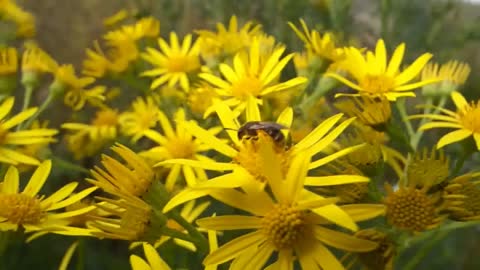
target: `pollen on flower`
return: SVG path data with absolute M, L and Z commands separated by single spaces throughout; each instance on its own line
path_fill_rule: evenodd
M 115 110 L 106 109 L 108 110 L 104 110 L 97 112 L 95 119 L 91 123 L 95 126 L 115 126 L 118 122 L 118 112 Z
M 387 208 L 386 213 L 387 220 L 393 225 L 399 228 L 419 232 L 430 228 L 437 223 L 436 219 L 435 202 L 422 190 L 411 188 L 400 188 L 398 191 L 388 194 L 384 202 Z
M 390 91 L 394 88 L 394 80 L 392 77 L 384 75 L 366 75 L 359 83 L 360 87 L 370 94 L 379 94 L 386 93 Z
M 173 158 L 184 158 L 189 159 L 194 158 L 194 156 L 196 152 L 196 147 L 193 140 L 184 138 L 174 137 L 176 138 L 170 138 L 167 143 L 165 147 L 172 157 Z
M 291 247 L 300 239 L 305 229 L 305 213 L 289 205 L 279 204 L 274 206 L 271 212 L 265 215 L 262 222 L 262 227 L 264 233 L 278 250 Z
M 170 56 L 170 57 L 166 63 L 166 68 L 167 68 L 169 72 L 190 72 L 196 70 L 200 67 L 200 63 L 198 59 L 198 57 L 194 56 L 195 57 L 184 55 L 172 55 L 174 56 Z
M 466 129 L 471 131 L 475 133 L 480 133 L 480 101 L 477 101 L 477 103 L 472 102 L 470 105 L 463 108 L 459 108 L 458 115 L 458 119 L 461 125 Z
M 10 222 L 16 224 L 34 224 L 39 223 L 43 215 L 42 209 L 40 205 L 40 200 L 36 198 L 23 194 L 0 194 L 0 217 L 6 218 Z
M 260 147 L 272 147 L 274 154 L 280 161 L 282 165 L 282 172 L 284 176 L 288 170 L 289 164 L 289 151 L 285 149 L 284 145 L 275 143 L 271 137 L 263 131 L 259 131 L 257 136 L 253 137 L 244 137 L 242 140 L 242 145 L 239 147 L 237 156 L 233 157 L 233 161 L 239 164 L 249 172 L 257 181 L 266 182 L 266 178 L 264 175 L 264 168 L 267 161 L 260 152 Z
M 254 77 L 246 77 L 236 82 L 232 85 L 232 94 L 239 99 L 245 99 L 250 95 L 255 97 L 260 95 L 262 88 L 263 88 L 262 83 L 258 78 Z

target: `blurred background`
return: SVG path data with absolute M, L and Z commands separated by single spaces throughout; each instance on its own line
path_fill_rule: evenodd
M 465 61 L 471 66 L 472 72 L 464 90 L 466 97 L 471 99 L 480 97 L 480 7 L 480 1 L 388 0 L 246 0 L 242 1 L 226 0 L 139 0 L 135 1 L 121 0 L 62 0 L 18 0 L 18 4 L 36 17 L 37 39 L 40 46 L 62 63 L 72 63 L 80 70 L 86 47 L 91 47 L 93 40 L 99 39 L 106 31 L 102 21 L 123 8 L 135 10 L 139 16 L 152 15 L 160 20 L 162 37 L 173 31 L 177 32 L 180 36 L 198 29 L 214 29 L 217 22 L 227 24 L 231 15 L 237 15 L 241 24 L 251 20 L 262 24 L 265 32 L 274 36 L 292 51 L 300 50 L 303 45 L 287 25 L 288 20 L 297 24 L 302 17 L 310 27 L 336 33 L 343 43 L 372 48 L 379 37 L 384 38 L 390 50 L 403 41 L 407 44 L 407 59 L 411 60 L 424 52 L 434 53 L 434 61 L 442 63 L 451 60 Z M 425 259 L 416 269 L 480 269 L 480 228 L 471 227 L 461 229 L 437 240 Z M 18 243 L 11 252 L 15 257 L 9 258 L 17 269 L 56 269 L 66 249 L 75 240 L 54 235 L 48 235 L 28 245 Z M 72 269 L 129 269 L 128 258 L 128 244 L 121 241 L 85 239 L 81 243 L 77 260 L 72 261 Z M 401 265 L 422 248 L 422 243 L 414 243 L 398 260 L 397 265 Z M 193 254 L 185 251 L 184 260 Z M 179 261 L 179 265 L 189 265 Z

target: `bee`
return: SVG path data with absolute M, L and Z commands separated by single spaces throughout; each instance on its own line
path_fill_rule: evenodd
M 261 130 L 265 132 L 277 143 L 284 143 L 285 137 L 283 133 L 282 134 L 282 129 L 287 129 L 289 128 L 278 123 L 273 122 L 259 121 L 252 121 L 246 123 L 238 129 L 237 136 L 239 140 L 246 136 L 254 137 L 258 135 L 258 131 Z

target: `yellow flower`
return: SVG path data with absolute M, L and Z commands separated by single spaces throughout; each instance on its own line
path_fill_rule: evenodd
M 16 148 L 19 152 L 27 156 L 36 158 L 38 160 L 43 161 L 51 154 L 48 146 L 50 142 L 46 141 L 44 142 L 34 143 L 26 145 L 21 146 Z M 48 121 L 41 121 L 35 120 L 29 128 L 29 129 L 33 130 L 40 129 L 48 129 Z M 34 168 L 34 166 L 26 164 L 17 164 L 16 167 L 21 172 Z
M 261 34 L 262 34 L 261 25 L 255 24 L 251 21 L 247 22 L 240 28 L 239 28 L 236 16 L 231 16 L 228 27 L 220 23 L 217 23 L 217 31 L 215 32 L 207 30 L 197 30 L 196 32 L 199 36 L 200 47 L 202 56 L 207 59 L 214 57 L 220 57 L 221 60 L 224 57 L 232 56 L 242 50 L 247 48 L 252 43 L 252 38 Z
M 128 68 L 130 61 L 136 58 L 137 55 L 131 56 L 131 52 L 124 54 L 127 51 L 125 49 L 115 48 L 109 48 L 106 54 L 101 50 L 99 43 L 95 40 L 93 49 L 86 49 L 86 58 L 83 62 L 83 67 L 82 74 L 94 77 L 99 78 L 103 77 L 110 72 L 114 74 L 118 74 L 124 72 Z M 127 43 L 123 43 L 121 48 L 124 48 Z M 130 47 L 137 47 L 134 45 L 130 44 Z
M 94 191 L 96 187 L 86 189 L 72 196 L 70 196 L 79 183 L 73 182 L 66 185 L 48 197 L 42 196 L 38 194 L 50 174 L 51 166 L 51 161 L 45 161 L 36 169 L 22 192 L 19 192 L 19 176 L 18 171 L 14 166 L 10 166 L 0 187 L 0 230 L 4 231 L 9 230 L 16 230 L 21 226 L 26 232 L 41 231 L 46 231 L 59 234 L 74 235 L 89 235 L 89 230 L 68 226 L 67 219 L 90 211 L 96 207 L 90 206 L 73 211 L 69 211 L 58 213 L 55 210 L 61 209 L 74 203 L 84 198 Z
M 357 119 L 365 125 L 372 126 L 376 126 L 384 124 L 390 119 L 391 115 L 391 109 L 389 101 L 383 97 L 372 98 L 367 96 L 363 96 L 359 97 L 355 97 L 335 102 L 334 106 L 338 109 L 343 112 L 350 117 L 357 117 Z
M 67 144 L 67 148 L 74 154 L 74 158 L 78 160 L 87 157 L 93 156 L 107 144 L 111 142 L 116 138 L 117 138 L 119 122 L 118 123 L 119 116 L 117 111 L 109 108 L 104 108 L 104 109 L 97 111 L 95 116 L 89 124 L 79 123 L 66 123 L 62 124 L 62 128 L 68 131 L 65 137 Z
M 263 168 L 272 193 L 263 190 L 243 193 L 233 189 L 220 190 L 212 192 L 211 196 L 231 206 L 252 214 L 250 215 L 232 215 L 198 219 L 197 223 L 200 227 L 212 230 L 254 230 L 228 242 L 207 256 L 204 261 L 204 265 L 220 264 L 234 259 L 231 265 L 233 269 L 240 269 L 263 268 L 272 255 L 277 258 L 274 264 L 280 269 L 293 269 L 295 260 L 299 262 L 302 269 L 344 269 L 340 262 L 325 245 L 342 250 L 356 252 L 363 252 L 372 250 L 378 247 L 376 243 L 358 238 L 323 225 L 336 224 L 356 232 L 357 228 L 354 222 L 359 217 L 353 214 L 354 209 L 363 209 L 370 213 L 362 218 L 368 219 L 382 213 L 382 207 L 376 207 L 361 205 L 350 205 L 346 210 L 332 204 L 336 199 L 328 199 L 312 193 L 305 193 L 304 185 L 308 180 L 307 174 L 310 162 L 310 157 L 309 153 L 294 156 L 285 177 L 280 173 L 282 169 L 281 164 L 273 159 Z
M 413 157 L 406 168 L 406 174 L 407 180 L 409 185 L 421 188 L 425 182 L 430 183 L 434 185 L 438 184 L 445 180 L 449 175 L 449 158 L 445 156 L 444 151 L 435 151 L 435 149 L 430 150 L 429 152 L 426 148 L 422 151 L 418 151 Z
M 147 52 L 142 54 L 143 59 L 150 63 L 154 66 L 154 69 L 142 73 L 142 76 L 156 77 L 151 85 L 151 89 L 155 89 L 163 84 L 168 83 L 169 88 L 179 84 L 182 89 L 186 91 L 190 90 L 190 81 L 189 76 L 198 72 L 201 66 L 199 54 L 199 43 L 197 42 L 192 43 L 192 35 L 186 35 L 181 45 L 175 32 L 171 32 L 170 37 L 170 45 L 162 38 L 158 39 L 158 44 L 161 51 L 153 48 L 147 48 Z
M 153 129 L 156 125 L 159 119 L 160 110 L 152 97 L 147 97 L 143 99 L 139 97 L 132 104 L 132 111 L 122 113 L 119 119 L 120 124 L 122 133 L 128 136 L 132 137 L 132 141 L 135 142 L 144 136 L 146 132 Z
M 195 187 L 186 189 L 182 191 L 168 202 L 164 209 L 165 212 L 180 204 L 193 199 L 208 195 L 211 190 L 240 187 L 246 190 L 262 190 L 266 184 L 265 168 L 274 160 L 282 164 L 282 169 L 278 171 L 282 178 L 290 166 L 291 159 L 297 155 L 319 154 L 335 140 L 347 127 L 354 119 L 350 119 L 333 128 L 342 117 L 341 113 L 326 120 L 315 129 L 301 141 L 288 148 L 285 142 L 274 141 L 266 132 L 260 132 L 250 140 L 249 137 L 238 138 L 237 131 L 240 127 L 233 112 L 223 102 L 216 105 L 217 112 L 224 127 L 235 147 L 233 147 L 210 133 L 193 122 L 188 122 L 183 125 L 189 132 L 214 150 L 228 157 L 233 162 L 218 162 L 208 158 L 203 158 L 198 160 L 184 159 L 174 159 L 161 162 L 156 165 L 182 164 L 214 171 L 232 171 L 222 174 L 207 181 L 199 182 Z M 335 175 L 337 176 L 314 177 L 308 177 L 305 185 L 312 186 L 337 185 L 358 182 L 367 182 L 368 178 L 356 175 Z M 326 156 L 323 155 L 310 163 L 309 169 L 313 170 L 329 162 L 346 155 L 362 147 L 362 145 L 356 145 Z M 251 98 L 247 110 L 247 122 L 256 121 L 261 121 L 260 114 L 254 100 Z M 293 119 L 293 112 L 291 108 L 287 108 L 279 116 L 277 123 L 289 128 Z M 264 152 L 270 147 L 272 156 L 265 157 Z
M 146 137 L 158 144 L 158 146 L 155 146 L 141 153 L 141 155 L 157 163 L 164 160 L 173 159 L 208 160 L 208 158 L 201 155 L 200 152 L 205 152 L 212 149 L 212 147 L 193 137 L 184 126 L 186 122 L 185 113 L 184 109 L 178 109 L 174 117 L 174 121 L 176 125 L 174 129 L 165 114 L 159 110 L 158 117 L 163 134 L 153 130 L 149 130 L 144 133 Z M 178 176 L 182 173 L 185 181 L 188 186 L 193 186 L 200 181 L 205 181 L 207 177 L 204 169 L 180 164 L 173 164 L 165 181 L 166 188 L 169 192 L 173 190 L 178 180 Z M 222 129 L 217 128 L 213 128 L 208 131 L 214 136 Z
M 5 119 L 12 109 L 14 104 L 14 98 L 11 97 L 4 100 L 0 106 L 0 162 L 16 165 L 20 163 L 32 165 L 37 165 L 40 163 L 36 158 L 23 154 L 19 151 L 11 148 L 11 146 L 28 145 L 33 144 L 54 142 L 55 141 L 52 137 L 58 132 L 54 129 L 48 129 L 42 128 L 16 131 L 11 129 L 16 126 L 22 123 L 33 116 L 37 112 L 37 108 L 31 108 L 21 112 L 9 119 Z
M 455 91 L 451 93 L 451 98 L 457 109 L 456 112 L 441 108 L 437 108 L 444 114 L 439 115 L 433 114 L 413 115 L 411 118 L 425 118 L 435 120 L 431 122 L 424 124 L 420 127 L 420 130 L 426 130 L 436 128 L 452 128 L 457 130 L 448 133 L 439 139 L 437 143 L 437 150 L 449 144 L 457 142 L 469 137 L 473 137 L 479 150 L 480 150 L 480 101 L 468 103 L 460 93 Z
M 130 255 L 130 263 L 133 270 L 169 270 L 171 269 L 162 259 L 155 249 L 150 244 L 144 243 L 143 246 L 144 253 L 147 261 L 143 260 L 143 259 L 136 255 Z
M 66 123 L 62 124 L 62 128 L 75 133 L 86 133 L 90 141 L 94 143 L 99 142 L 103 142 L 115 139 L 117 135 L 118 118 L 119 116 L 117 111 L 112 109 L 106 108 L 107 109 L 100 110 L 96 112 L 95 118 L 93 118 L 90 124 L 76 123 Z
M 366 56 L 362 55 L 362 50 L 353 47 L 345 48 L 345 58 L 342 63 L 342 67 L 356 82 L 351 81 L 342 75 L 334 73 L 326 73 L 325 75 L 336 79 L 358 92 L 358 94 L 338 94 L 335 96 L 348 95 L 352 95 L 356 96 L 360 95 L 385 96 L 388 100 L 395 101 L 398 97 L 415 96 L 412 90 L 437 81 L 439 80 L 435 79 L 422 80 L 418 82 L 409 83 L 417 77 L 425 65 L 430 59 L 432 55 L 428 53 L 423 54 L 404 70 L 400 72 L 399 68 L 402 63 L 405 49 L 405 44 L 400 44 L 395 50 L 389 62 L 387 64 L 387 54 L 384 41 L 380 39 L 377 43 L 375 52 L 367 51 Z
M 93 235 L 99 238 L 120 239 L 120 240 L 135 241 L 143 240 L 142 238 L 147 234 L 150 229 L 162 230 L 163 224 L 156 223 L 153 218 L 154 216 L 153 211 L 149 204 L 148 204 L 141 199 L 132 195 L 119 194 L 117 194 L 121 199 L 112 199 L 101 197 L 95 197 L 100 201 L 96 206 L 108 214 L 109 215 L 90 216 L 91 221 L 87 221 L 87 227 L 94 230 Z
M 106 192 L 114 195 L 125 194 L 125 196 L 134 196 L 141 197 L 150 187 L 154 179 L 154 173 L 151 167 L 146 163 L 144 159 L 128 148 L 120 144 L 118 144 L 110 149 L 117 154 L 125 161 L 125 165 L 110 156 L 104 155 L 103 154 L 101 163 L 102 163 L 106 170 L 96 167 L 91 172 L 94 179 L 87 179 L 88 182 L 101 188 Z
M 302 27 L 303 33 L 293 24 L 289 21 L 289 25 L 300 39 L 305 43 L 305 49 L 310 52 L 324 59 L 335 62 L 341 59 L 343 59 L 344 55 L 343 49 L 336 47 L 335 40 L 334 36 L 330 33 L 325 33 L 322 37 L 318 31 L 314 30 L 309 31 L 308 27 L 303 19 L 300 19 L 300 23 Z
M 285 82 L 278 81 L 282 71 L 293 56 L 293 53 L 282 58 L 281 56 L 285 49 L 282 47 L 277 48 L 272 52 L 267 55 L 260 54 L 260 46 L 258 39 L 254 39 L 250 47 L 248 54 L 240 53 L 236 54 L 233 61 L 233 67 L 224 63 L 220 64 L 219 68 L 223 78 L 218 77 L 211 73 L 202 73 L 198 76 L 213 85 L 220 96 L 227 98 L 225 101 L 229 106 L 234 107 L 236 111 L 244 111 L 247 99 L 254 97 L 261 105 L 263 96 L 276 92 L 292 89 L 300 86 L 306 83 L 307 79 L 303 77 L 299 77 L 293 78 Z
M 469 173 L 457 177 L 449 182 L 447 186 L 444 189 L 443 199 L 451 203 L 446 208 L 449 214 L 449 217 L 454 220 L 463 221 L 480 220 L 480 182 L 478 179 L 479 173 Z
M 12 74 L 16 73 L 18 64 L 17 56 L 17 52 L 15 48 L 11 47 L 7 47 L 5 48 L 0 48 L 0 75 L 3 76 Z
M 136 41 L 145 37 L 157 37 L 160 31 L 160 22 L 156 18 L 152 17 L 143 17 L 133 24 L 123 26 L 117 30 L 111 31 L 104 35 L 104 39 L 106 40 L 109 45 L 113 45 L 119 42 L 124 40 L 129 39 Z
M 22 72 L 45 73 L 53 73 L 58 67 L 58 65 L 54 59 L 48 54 L 43 50 L 34 44 L 28 44 L 27 47 L 22 56 Z
M 206 113 L 208 109 L 212 106 L 215 99 L 219 97 L 217 93 L 212 86 L 206 83 L 202 83 L 192 88 L 188 94 L 187 101 L 188 105 L 192 112 L 202 116 Z
M 29 38 L 35 36 L 35 19 L 32 14 L 25 11 L 20 7 L 16 5 L 15 1 L 3 1 L 0 6 L 0 13 L 3 20 L 10 21 L 16 24 L 16 36 L 18 37 Z
M 129 17 L 129 11 L 125 9 L 122 9 L 120 10 L 114 14 L 108 17 L 103 20 L 103 25 L 107 27 L 112 27 L 120 23 L 125 20 Z

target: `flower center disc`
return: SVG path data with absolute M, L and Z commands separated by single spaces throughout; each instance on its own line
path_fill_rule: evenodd
M 40 206 L 40 200 L 29 196 L 24 194 L 0 194 L 0 216 L 8 219 L 11 223 L 18 224 L 35 224 L 39 222 L 43 215 L 43 212 Z
M 394 85 L 394 82 L 392 78 L 388 76 L 382 75 L 366 75 L 364 79 L 360 82 L 360 87 L 366 91 L 371 93 L 374 94 L 378 94 L 385 93 L 392 90 Z
M 239 99 L 244 100 L 250 95 L 256 97 L 260 94 L 263 87 L 262 83 L 258 78 L 252 77 L 246 77 L 234 83 L 232 87 L 232 94 Z
M 265 216 L 262 223 L 263 227 L 263 231 L 278 250 L 285 248 L 292 247 L 303 233 L 305 226 L 305 217 L 304 212 L 300 211 L 297 209 L 288 205 L 277 204 L 272 211 Z
M 193 158 L 196 151 L 195 146 L 192 140 L 184 139 L 176 137 L 175 138 L 171 138 L 166 146 L 166 147 L 172 158 L 184 158 L 189 159 Z

